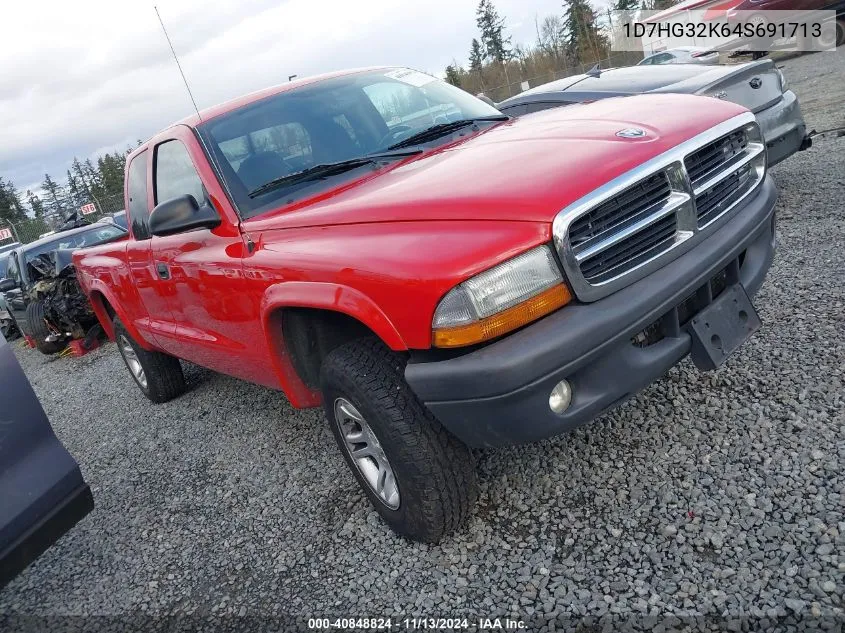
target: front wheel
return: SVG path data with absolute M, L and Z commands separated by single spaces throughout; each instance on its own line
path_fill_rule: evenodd
M 57 335 L 49 329 L 46 320 L 44 303 L 41 301 L 33 301 L 27 306 L 26 315 L 32 337 L 39 352 L 46 355 L 53 355 L 64 350 L 67 345 L 67 340 L 63 338 L 55 340 L 50 340 L 51 337 L 55 337 Z
M 134 340 L 119 319 L 115 319 L 114 324 L 115 339 L 120 353 L 135 382 L 147 398 L 156 404 L 166 402 L 182 394 L 186 388 L 181 365 L 178 359 L 163 353 L 145 350 Z
M 374 507 L 394 532 L 413 540 L 434 543 L 459 527 L 469 514 L 478 492 L 473 458 L 469 448 L 448 432 L 419 401 L 404 380 L 405 361 L 376 339 L 361 339 L 342 345 L 328 354 L 321 368 L 321 382 L 324 406 L 333 434 L 350 469 Z

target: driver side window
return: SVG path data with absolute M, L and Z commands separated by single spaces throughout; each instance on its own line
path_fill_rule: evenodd
M 154 184 L 155 200 L 156 204 L 181 196 L 189 194 L 195 198 L 198 204 L 202 205 L 206 196 L 202 182 L 196 170 L 185 145 L 179 140 L 171 140 L 159 144 L 156 149 L 154 171 L 155 175 Z

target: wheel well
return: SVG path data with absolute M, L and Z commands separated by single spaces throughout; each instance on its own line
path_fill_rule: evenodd
M 107 299 L 101 294 L 99 294 L 99 298 L 102 303 L 104 308 L 110 319 L 113 322 L 115 318 L 116 312 Z
M 352 340 L 375 335 L 373 331 L 356 319 L 343 313 L 328 310 L 305 308 L 286 308 L 273 313 L 271 320 L 277 331 L 280 326 L 283 335 L 285 349 L 296 371 L 304 383 L 312 389 L 319 389 L 319 379 L 322 362 L 331 351 Z
M 102 325 L 110 339 L 113 339 L 113 324 L 116 316 L 116 312 L 104 295 L 98 291 L 93 291 L 91 295 L 91 301 L 95 308 L 98 302 L 109 318 L 109 323 L 103 323 Z

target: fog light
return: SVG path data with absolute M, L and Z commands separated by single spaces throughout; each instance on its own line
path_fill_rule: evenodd
M 551 410 L 557 414 L 561 414 L 570 406 L 572 395 L 572 391 L 570 385 L 566 380 L 561 380 L 552 390 L 549 397 L 549 405 Z

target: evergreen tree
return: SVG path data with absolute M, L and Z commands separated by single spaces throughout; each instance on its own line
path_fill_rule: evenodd
M 451 84 L 460 88 L 461 84 L 461 76 L 463 73 L 463 69 L 458 66 L 454 61 L 453 64 L 448 65 L 445 70 L 446 77 L 446 81 Z
M 488 57 L 500 63 L 507 61 L 512 56 L 509 48 L 510 38 L 504 38 L 504 19 L 500 17 L 491 0 L 481 0 L 478 6 L 476 14 L 477 25 L 481 36 L 481 42 Z
M 590 59 L 599 60 L 607 51 L 607 41 L 605 37 L 600 31 L 597 24 L 596 15 L 588 0 L 564 0 L 564 29 L 566 36 L 566 43 L 567 51 L 573 59 L 582 61 Z
M 480 74 L 482 70 L 484 59 L 486 55 L 480 43 L 477 39 L 473 38 L 471 48 L 469 59 L 469 67 L 471 72 Z
M 644 11 L 661 11 L 669 8 L 677 4 L 681 0 L 643 0 L 641 7 Z
M 41 184 L 41 188 L 44 192 L 46 196 L 46 203 L 44 208 L 50 213 L 61 215 L 64 213 L 64 208 L 63 193 L 59 185 L 51 178 L 49 174 L 45 174 L 44 180 Z
M 43 204 L 38 196 L 31 191 L 32 190 L 27 190 L 25 196 L 26 194 L 26 199 L 35 218 L 42 219 L 44 215 L 44 209 Z
M 27 217 L 25 210 L 21 202 L 20 197 L 16 188 L 12 182 L 5 181 L 0 176 L 0 224 L 6 225 L 10 223 L 24 221 Z
M 640 4 L 638 0 L 616 0 L 612 7 L 612 9 L 616 11 L 633 12 L 639 8 Z

